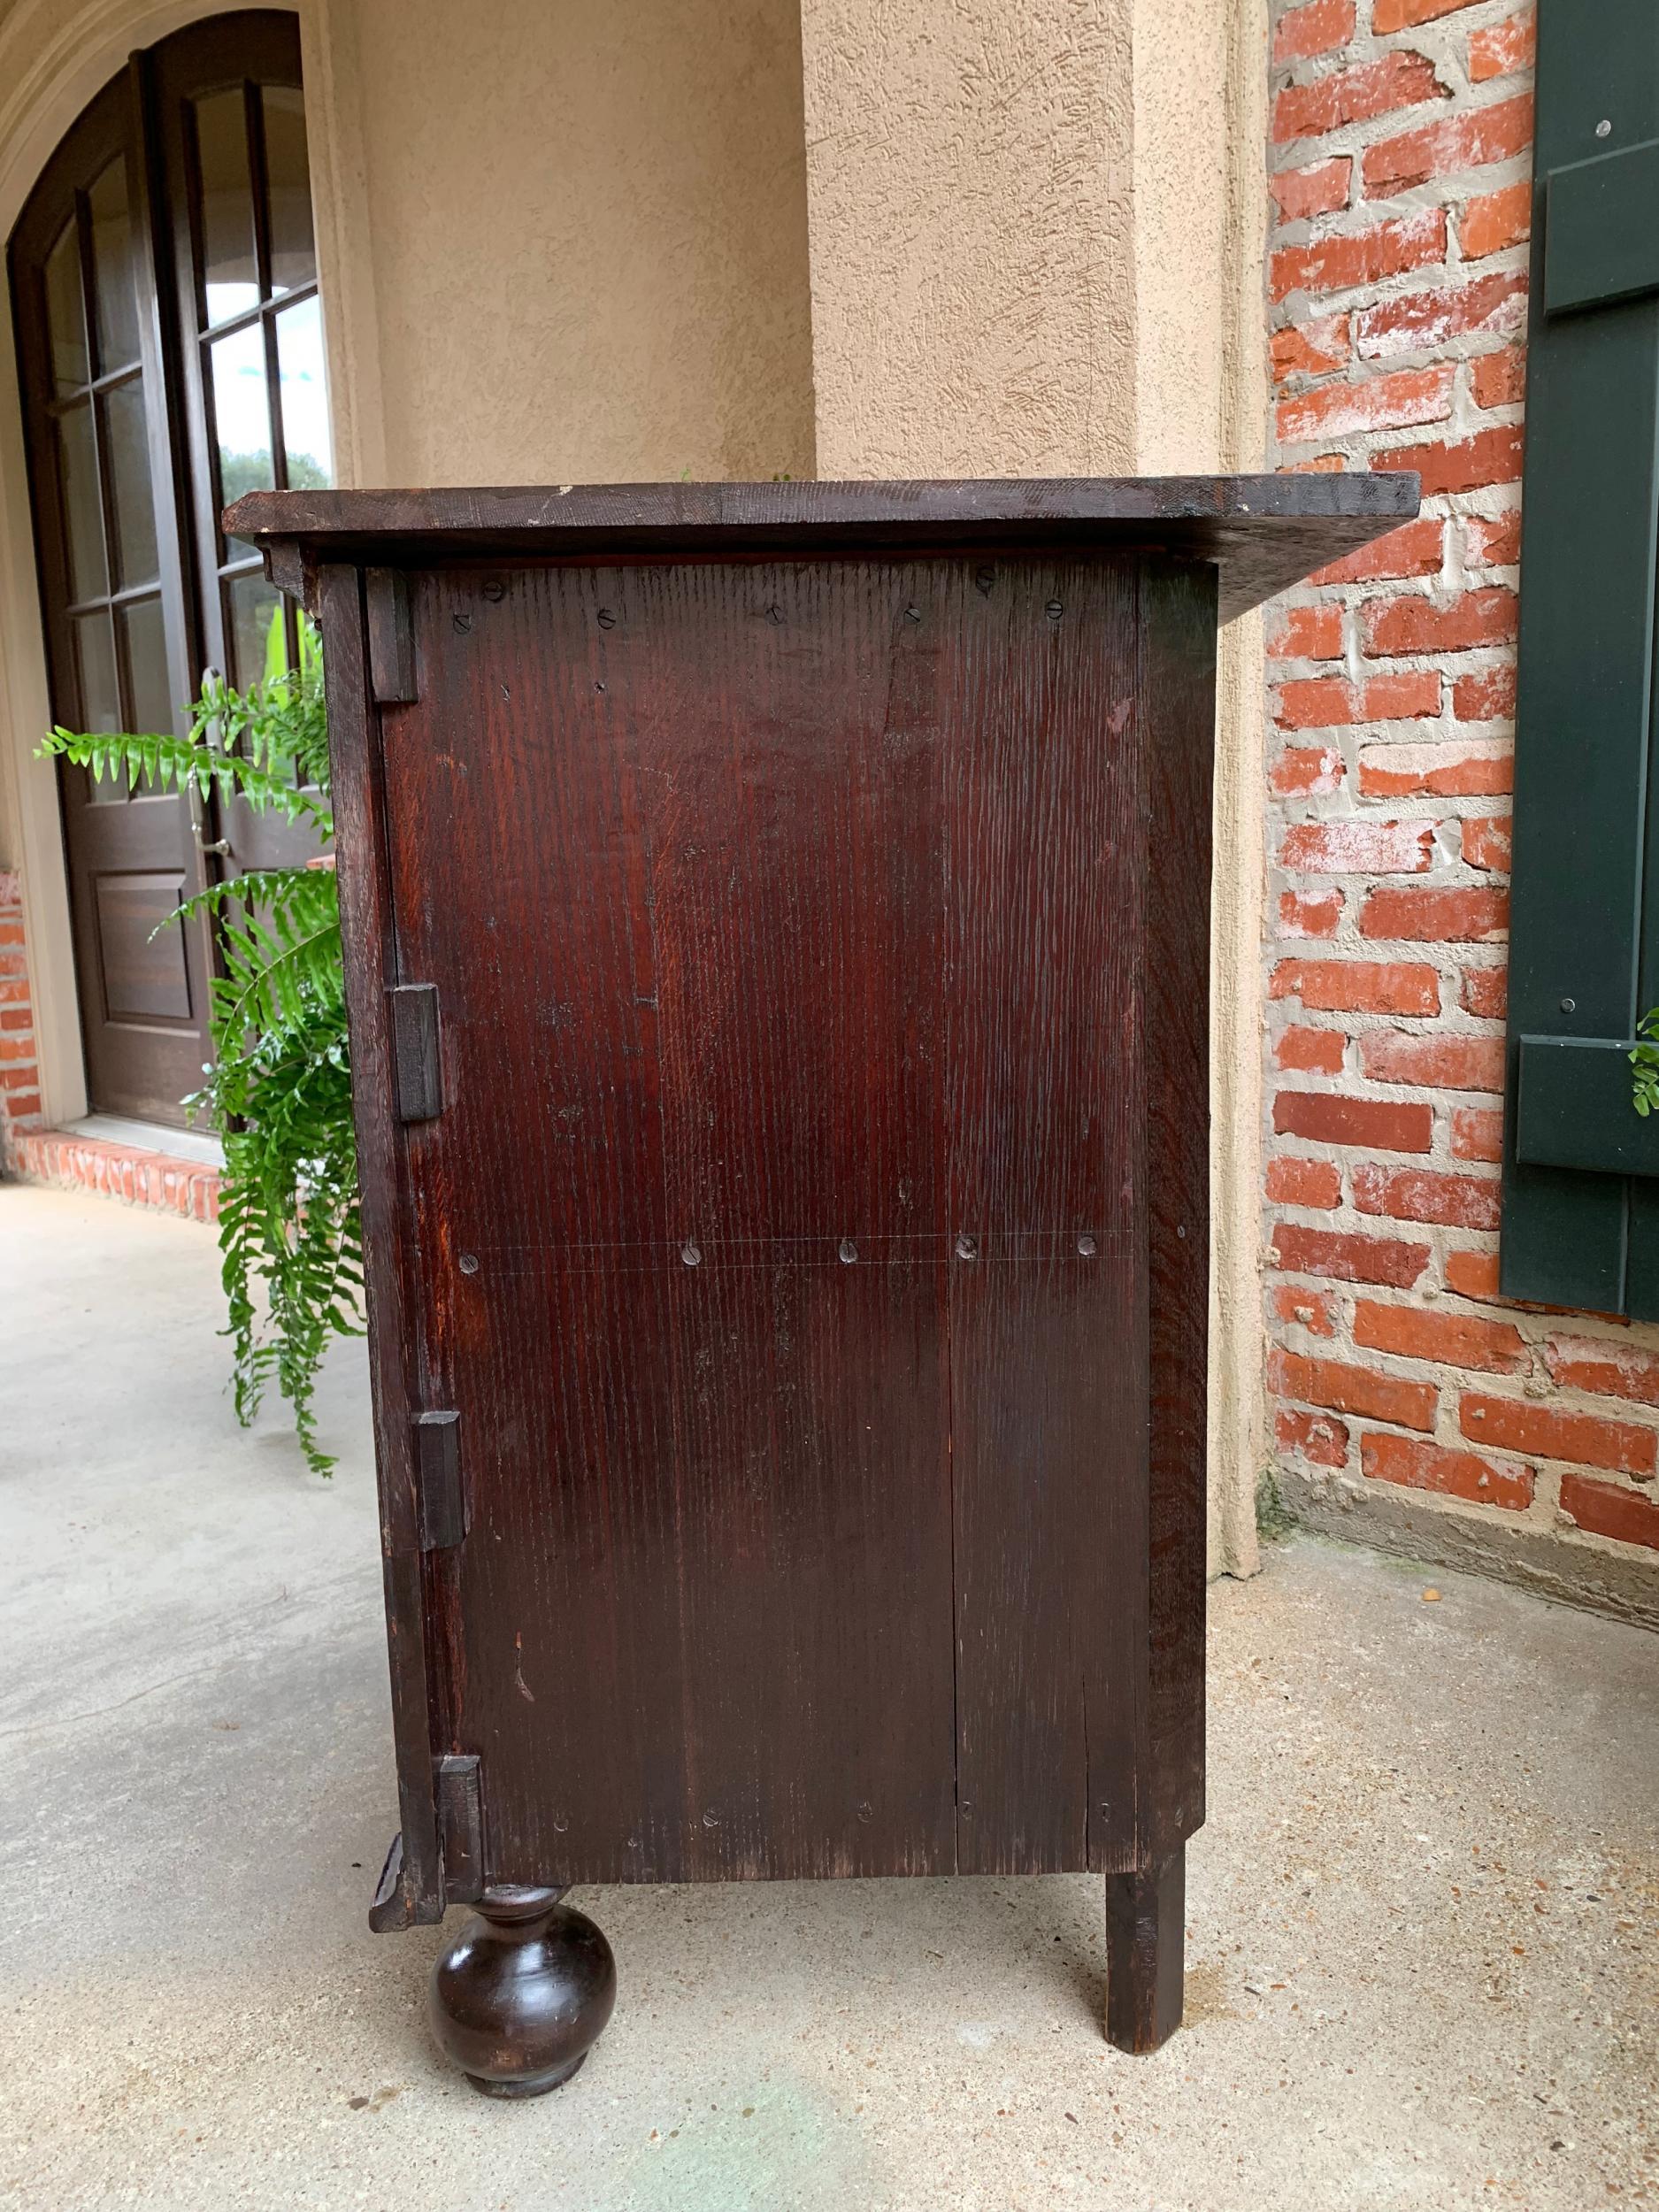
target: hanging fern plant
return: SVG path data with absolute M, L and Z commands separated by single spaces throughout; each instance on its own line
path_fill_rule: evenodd
M 315 1379 L 330 1336 L 361 1333 L 362 1263 L 338 900 L 331 865 L 262 868 L 211 886 L 182 902 L 165 927 L 208 913 L 216 920 L 222 971 L 211 979 L 209 1026 L 214 1056 L 201 1090 L 185 1102 L 193 1115 L 211 1116 L 224 1147 L 219 1229 L 237 1417 L 250 1424 L 272 1382 L 292 1407 L 298 1439 L 311 1468 L 327 1474 L 334 1463 L 316 1440 Z M 311 828 L 323 843 L 333 833 L 320 654 L 315 631 L 302 624 L 298 665 L 290 672 L 274 649 L 265 679 L 243 693 L 210 678 L 194 710 L 188 735 L 52 733 L 42 749 L 104 778 L 232 798 Z

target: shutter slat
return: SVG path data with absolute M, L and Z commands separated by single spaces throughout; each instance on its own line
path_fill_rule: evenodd
M 1499 1279 L 1507 1296 L 1617 1313 L 1659 1291 L 1659 1249 L 1632 1255 L 1632 1220 L 1647 1238 L 1648 1187 L 1598 1163 L 1621 1156 L 1612 1059 L 1579 1063 L 1579 1079 L 1598 1082 L 1583 1108 L 1603 1118 L 1594 1164 L 1570 1150 L 1571 1067 L 1537 1056 L 1569 1038 L 1627 1052 L 1642 990 L 1645 890 L 1654 877 L 1648 856 L 1656 539 L 1659 535 L 1659 12 L 1651 0 L 1586 0 L 1540 9 L 1517 743 L 1508 1107 Z

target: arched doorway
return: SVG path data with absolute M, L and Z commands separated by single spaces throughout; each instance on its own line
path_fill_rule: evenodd
M 333 475 L 297 25 L 291 14 L 251 10 L 197 22 L 140 54 L 88 105 L 50 159 L 11 234 L 9 258 L 53 719 L 76 728 L 180 728 L 204 664 L 246 684 L 294 652 L 293 618 L 265 580 L 257 556 L 219 531 L 223 503 L 253 486 L 327 483 Z M 207 932 L 165 923 L 178 898 L 218 874 L 287 856 L 242 810 L 217 815 L 171 793 L 94 783 L 82 772 L 61 767 L 59 782 L 88 1099 L 95 1111 L 177 1125 L 206 1056 L 205 1013 L 212 949 Z

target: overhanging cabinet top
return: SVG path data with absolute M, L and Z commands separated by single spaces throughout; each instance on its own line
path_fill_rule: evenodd
M 227 531 L 264 546 L 273 579 L 310 603 L 310 578 L 319 563 L 400 565 L 443 554 L 459 557 L 689 557 L 873 552 L 972 552 L 1031 545 L 1172 554 L 1219 567 L 1219 618 L 1227 621 L 1417 514 L 1419 480 L 1410 472 L 1206 477 L 634 485 L 248 494 L 227 513 Z

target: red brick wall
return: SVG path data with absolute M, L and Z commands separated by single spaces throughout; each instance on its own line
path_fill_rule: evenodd
M 41 1107 L 35 1019 L 24 935 L 24 921 L 19 879 L 14 871 L 0 869 L 0 1165 L 15 1164 L 14 1133 L 40 1126 Z
M 1495 1297 L 1508 862 L 1529 219 L 1532 12 L 1509 0 L 1280 0 L 1273 13 L 1268 285 L 1277 465 L 1290 468 L 1413 467 L 1424 476 L 1425 516 L 1281 603 L 1270 626 L 1270 908 L 1277 935 L 1267 957 L 1269 1383 L 1279 1484 L 1293 1509 L 1402 1543 L 1445 1547 L 1479 1563 L 1524 1562 L 1594 1596 L 1659 1549 L 1659 1331 L 1515 1309 Z

